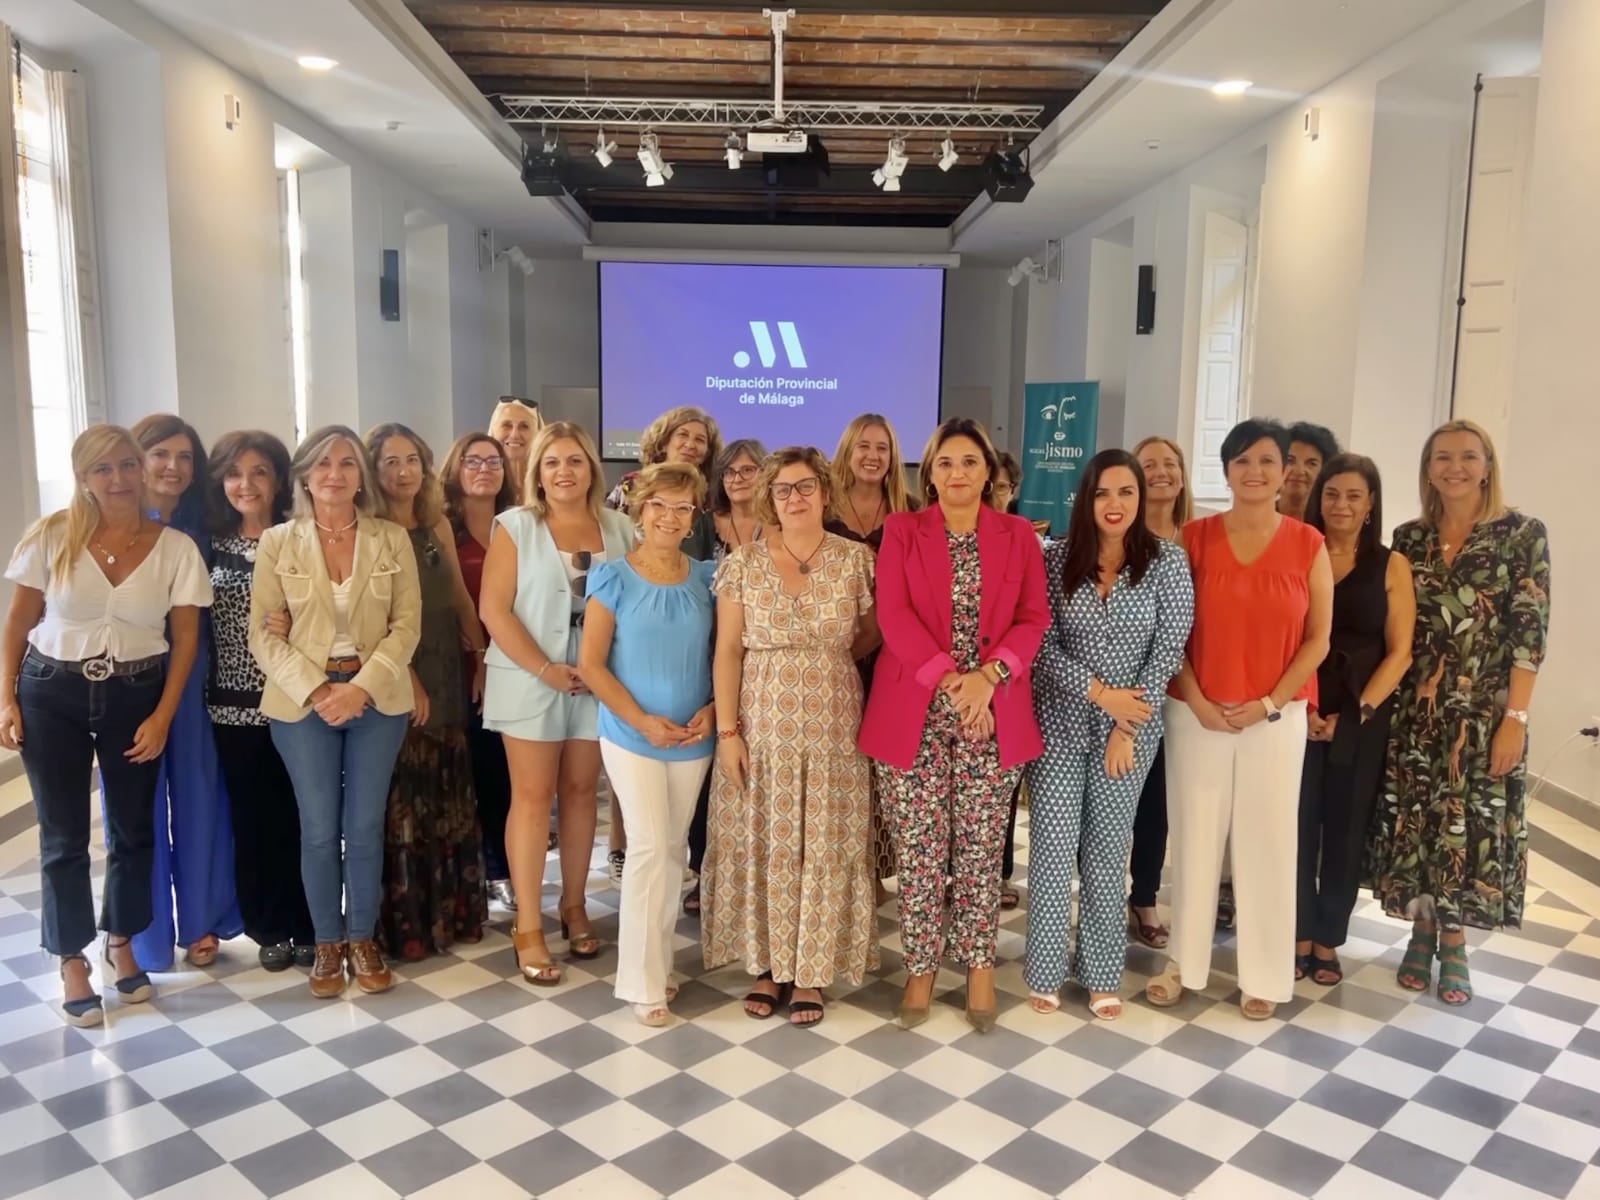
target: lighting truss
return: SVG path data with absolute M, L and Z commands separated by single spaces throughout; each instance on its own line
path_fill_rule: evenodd
M 857 130 L 967 132 L 990 132 L 1000 135 L 1032 135 L 1041 132 L 1042 105 L 973 104 L 965 105 L 785 100 L 780 119 L 772 102 L 765 100 L 739 101 L 688 99 L 610 98 L 501 94 L 494 96 L 508 120 L 515 125 L 607 127 L 612 128 L 712 128 L 720 132 L 733 128 L 792 127 L 821 133 Z

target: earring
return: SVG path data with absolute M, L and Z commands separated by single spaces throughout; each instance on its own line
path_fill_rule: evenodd
M 1370 525 L 1372 517 L 1370 512 L 1368 513 L 1363 522 L 1363 525 Z
M 927 487 L 927 492 L 930 502 L 937 502 L 938 498 L 937 488 L 930 483 Z

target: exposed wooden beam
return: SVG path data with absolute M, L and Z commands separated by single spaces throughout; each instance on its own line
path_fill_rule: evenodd
M 1122 49 L 1122 42 L 1082 39 L 1037 37 L 1029 31 L 1018 31 L 1014 36 L 974 37 L 954 33 L 934 37 L 911 34 L 848 36 L 809 35 L 792 31 L 785 36 L 786 46 L 869 45 L 923 47 L 937 46 L 950 51 L 1004 49 L 1106 53 L 1109 59 Z M 503 25 L 429 21 L 425 27 L 437 38 L 478 34 L 559 39 L 596 38 L 648 41 L 704 41 L 707 35 L 698 31 L 677 31 L 628 28 L 622 25 L 601 27 L 589 26 L 577 31 L 569 27 Z M 715 36 L 718 41 L 766 44 L 770 42 L 770 34 L 720 33 Z
M 1086 83 L 1084 68 L 1071 65 L 1007 64 L 986 63 L 979 68 L 970 63 L 952 62 L 930 63 L 900 62 L 885 63 L 808 61 L 801 63 L 791 62 L 786 65 L 787 86 L 802 85 L 806 74 L 832 70 L 873 70 L 881 73 L 912 76 L 934 72 L 967 73 L 980 69 L 985 77 L 1054 76 L 1072 76 L 1070 85 Z M 611 67 L 645 67 L 650 60 L 598 52 L 583 55 L 562 53 L 552 54 L 465 50 L 454 52 L 456 58 L 489 63 L 584 63 L 591 69 L 585 75 Z M 707 56 L 682 55 L 673 58 L 663 66 L 706 68 L 723 75 L 734 69 L 744 69 L 765 75 L 769 68 L 767 61 L 737 61 Z M 1041 90 L 1049 90 L 1058 80 L 1041 81 Z
M 805 8 L 807 12 L 849 15 L 926 16 L 957 16 L 1001 18 L 1148 19 L 1158 15 L 1168 0 L 996 0 L 992 3 L 973 0 L 806 0 Z M 752 7 L 749 0 L 585 0 L 580 4 L 565 0 L 469 0 L 476 7 L 658 10 L 685 11 L 737 11 L 748 13 Z M 411 8 L 430 9 L 447 6 L 449 0 L 406 0 Z
M 554 78 L 531 75 L 477 75 L 470 71 L 466 72 L 480 90 L 490 97 L 498 93 L 554 96 L 581 95 L 637 96 L 645 93 L 658 98 L 747 99 L 751 94 L 751 85 L 743 83 L 689 82 L 655 80 L 644 83 L 636 79 L 590 77 L 585 88 L 574 88 L 579 81 L 570 77 Z M 945 103 L 966 93 L 947 87 L 877 86 L 834 85 L 810 87 L 786 85 L 785 98 L 793 100 L 862 100 Z M 983 87 L 981 97 L 984 103 L 1007 104 L 1046 104 L 1046 123 L 1052 115 L 1050 102 L 1056 98 L 1043 96 L 1040 89 L 997 88 Z M 1077 92 L 1063 93 L 1063 103 Z

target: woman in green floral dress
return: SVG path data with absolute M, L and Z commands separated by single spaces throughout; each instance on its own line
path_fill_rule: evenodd
M 1536 673 L 1545 655 L 1550 579 L 1548 539 L 1542 522 L 1504 508 L 1498 463 L 1489 435 L 1469 421 L 1451 421 L 1430 435 L 1420 460 L 1423 516 L 1396 529 L 1392 548 L 1407 558 L 1415 578 L 1417 607 L 1412 671 L 1401 687 L 1371 846 L 1374 892 L 1390 915 L 1414 920 L 1413 936 L 1396 977 L 1402 988 L 1420 991 L 1430 987 L 1433 956 L 1440 958 L 1439 998 L 1452 1006 L 1471 1000 L 1463 927 L 1520 927 L 1526 886 L 1527 845 L 1525 820 L 1526 728 Z

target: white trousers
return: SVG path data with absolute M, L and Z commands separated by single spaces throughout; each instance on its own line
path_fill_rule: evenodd
M 1238 982 L 1245 997 L 1280 1003 L 1292 999 L 1296 898 L 1299 789 L 1307 735 L 1307 705 L 1302 700 L 1284 706 L 1280 721 L 1259 723 L 1238 734 L 1205 730 L 1185 703 L 1170 698 L 1164 703 L 1170 843 L 1173 865 L 1171 954 L 1186 988 L 1199 990 L 1207 986 L 1212 956 L 1216 909 L 1224 852 L 1230 851 L 1236 910 Z
M 601 738 L 600 745 L 603 763 L 628 830 L 628 851 L 621 885 L 615 997 L 630 1004 L 663 1004 L 673 964 L 673 942 L 687 851 L 687 839 L 699 792 L 712 761 L 709 756 L 687 761 L 665 761 L 649 758 Z

